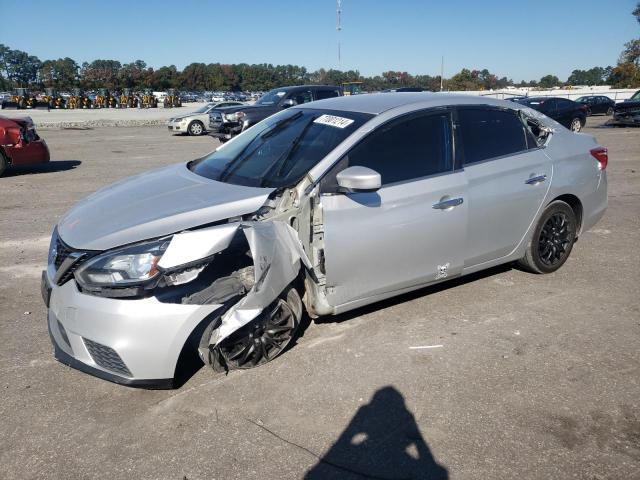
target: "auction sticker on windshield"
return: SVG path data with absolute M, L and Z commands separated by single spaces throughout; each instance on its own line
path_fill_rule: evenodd
M 324 114 L 317 118 L 314 122 L 320 124 L 327 125 L 343 129 L 347 127 L 352 124 L 354 120 L 342 117 L 331 115 Z

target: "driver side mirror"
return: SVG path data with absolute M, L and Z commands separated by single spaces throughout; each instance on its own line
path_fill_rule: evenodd
M 298 104 L 292 99 L 285 99 L 282 104 L 282 108 L 289 108 Z
M 374 170 L 363 166 L 353 166 L 347 168 L 336 175 L 336 179 L 338 184 L 338 191 L 344 193 L 375 192 L 381 188 L 381 175 Z

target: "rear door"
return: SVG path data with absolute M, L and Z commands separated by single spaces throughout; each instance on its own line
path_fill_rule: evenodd
M 462 107 L 457 110 L 456 131 L 457 148 L 461 150 L 467 183 L 468 211 L 468 222 L 465 253 L 465 269 L 506 256 L 512 252 L 524 237 L 542 205 L 552 178 L 552 164 L 543 149 L 539 148 L 514 110 L 489 107 Z
M 324 253 L 329 302 L 335 306 L 456 275 L 462 271 L 467 214 L 465 172 L 453 170 L 452 120 L 451 112 L 441 110 L 435 113 L 426 112 L 405 116 L 379 127 L 350 150 L 325 176 L 321 183 L 321 201 L 324 214 Z M 372 193 L 338 193 L 335 177 L 343 169 L 355 165 L 366 166 L 380 173 L 383 187 Z

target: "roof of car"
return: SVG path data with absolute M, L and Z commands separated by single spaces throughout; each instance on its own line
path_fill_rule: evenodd
M 426 108 L 451 105 L 491 105 L 514 109 L 513 102 L 475 95 L 426 92 L 392 92 L 390 93 L 376 93 L 336 97 L 302 105 L 301 109 L 306 107 L 319 109 L 349 111 L 373 114 L 378 114 L 396 108 L 411 104 L 415 104 L 421 108 Z

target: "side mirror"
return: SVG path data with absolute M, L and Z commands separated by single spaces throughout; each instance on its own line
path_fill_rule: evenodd
M 374 192 L 381 188 L 381 175 L 377 172 L 369 168 L 361 166 L 352 166 L 338 173 L 336 177 L 340 192 L 345 193 Z
M 292 99 L 285 99 L 282 104 L 282 108 L 289 108 L 296 105 L 297 103 Z

